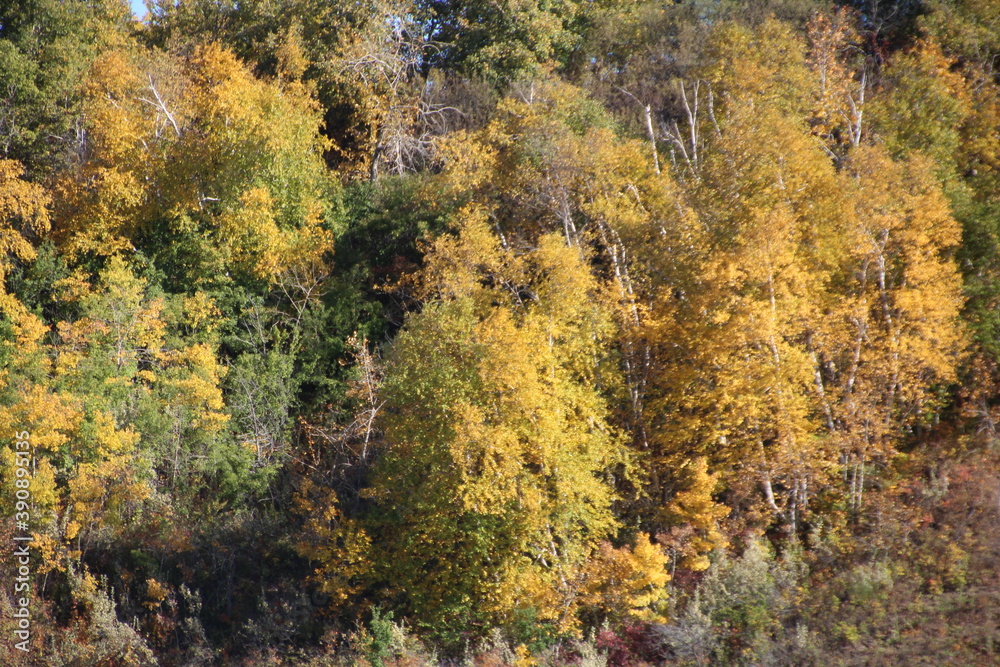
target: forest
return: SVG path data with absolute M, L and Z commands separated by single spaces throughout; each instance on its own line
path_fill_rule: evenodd
M 140 18 L 125 0 L 0 0 L 0 529 L 0 663 L 14 667 L 440 667 L 1000 665 L 1000 0 L 148 0 Z

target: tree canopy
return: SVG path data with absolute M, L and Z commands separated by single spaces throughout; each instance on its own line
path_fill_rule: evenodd
M 150 0 L 140 20 L 123 0 L 0 0 L 0 416 L 11 432 L 0 443 L 0 508 L 8 541 L 30 537 L 30 592 L 0 592 L 3 665 L 422 665 L 638 667 L 642 665 L 991 664 L 1000 635 L 986 611 L 997 595 L 996 480 L 1000 414 L 1000 9 L 997 0 L 588 2 L 565 0 L 442 1 Z M 32 629 L 22 651 L 11 609 L 27 608 Z M 14 582 L 23 563 L 3 557 L 0 572 Z

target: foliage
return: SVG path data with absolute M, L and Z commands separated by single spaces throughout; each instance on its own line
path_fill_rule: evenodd
M 1000 91 L 996 0 L 592 2 L 369 0 L 152 0 L 141 23 L 122 0 L 0 2 L 0 419 L 11 430 L 0 446 L 0 540 L 10 543 L 29 517 L 32 654 L 12 648 L 11 591 L 0 594 L 0 643 L 16 664 L 313 665 L 528 667 L 742 664 L 991 664 L 996 662 L 997 452 L 1000 398 Z M 2 557 L 0 576 L 17 579 L 21 562 Z
M 84 106 L 88 123 L 88 160 L 57 182 L 55 235 L 70 258 L 106 257 L 133 247 L 145 252 L 156 265 L 175 281 L 171 287 L 225 284 L 224 277 L 230 272 L 242 278 L 274 282 L 283 271 L 313 262 L 330 250 L 329 188 L 317 154 L 322 145 L 317 133 L 319 122 L 307 94 L 295 88 L 257 80 L 227 51 L 214 44 L 201 47 L 184 60 L 161 55 L 142 58 L 120 51 L 107 52 L 94 62 L 85 91 Z
M 572 584 L 586 557 L 615 526 L 609 509 L 614 494 L 601 475 L 624 457 L 606 420 L 604 404 L 592 384 L 609 322 L 587 297 L 596 289 L 577 249 L 566 245 L 558 236 L 542 237 L 533 253 L 519 256 L 504 250 L 480 217 L 473 212 L 463 221 L 458 239 L 444 237 L 436 243 L 426 267 L 423 289 L 437 297 L 411 318 L 395 342 L 387 362 L 380 426 L 385 432 L 386 448 L 374 474 L 372 494 L 381 509 L 374 530 L 395 536 L 392 544 L 386 543 L 381 575 L 406 597 L 415 617 L 440 632 L 459 622 L 475 632 L 486 623 L 507 620 L 516 608 L 536 608 L 539 617 L 571 628 L 577 592 Z M 449 562 L 448 569 L 429 577 L 426 568 L 434 562 Z
M 23 2 L 9 0 L 0 4 L 0 77 L 5 83 L 0 100 L 0 148 L 3 158 L 20 161 L 33 178 L 59 171 L 78 159 L 83 148 L 82 101 L 78 86 L 81 77 L 103 49 L 128 45 L 131 29 L 129 13 L 123 3 L 107 0 L 97 2 L 42 0 Z

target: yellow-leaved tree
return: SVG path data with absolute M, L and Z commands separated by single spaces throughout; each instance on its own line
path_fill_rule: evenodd
M 610 505 L 615 495 L 608 475 L 626 459 L 618 436 L 607 422 L 608 409 L 600 395 L 611 322 L 598 297 L 599 290 L 580 248 L 568 245 L 561 234 L 541 235 L 535 244 L 518 252 L 503 248 L 482 210 L 474 206 L 461 211 L 458 237 L 445 236 L 434 243 L 422 276 L 423 309 L 410 317 L 388 353 L 379 424 L 384 431 L 385 447 L 374 474 L 372 496 L 378 508 L 370 527 L 379 571 L 418 624 L 451 643 L 524 613 L 540 622 L 571 630 L 581 595 L 581 573 L 593 551 L 617 529 Z
M 302 86 L 257 79 L 232 53 L 214 43 L 198 47 L 186 59 L 150 52 L 109 51 L 94 61 L 84 86 L 88 144 L 87 159 L 60 178 L 55 188 L 56 236 L 62 250 L 76 262 L 88 257 L 103 258 L 137 249 L 149 254 L 182 288 L 223 281 L 228 276 L 274 283 L 285 269 L 311 264 L 331 249 L 332 237 L 329 222 L 331 185 L 322 167 L 318 109 Z
M 710 469 L 725 469 L 725 482 L 738 484 L 750 497 L 760 488 L 765 505 L 781 520 L 794 525 L 812 479 L 823 475 L 826 461 L 818 412 L 814 341 L 831 298 L 826 289 L 845 238 L 844 199 L 835 169 L 803 123 L 789 122 L 783 96 L 772 107 L 736 85 L 717 111 L 719 129 L 707 142 L 695 177 L 686 181 L 699 224 L 688 226 L 692 252 L 678 258 L 685 266 L 653 292 L 654 312 L 648 328 L 655 356 L 651 405 L 655 407 L 654 440 L 658 465 L 675 478 L 678 491 L 690 483 L 681 472 L 692 459 L 707 455 Z
M 837 298 L 827 314 L 817 336 L 817 380 L 829 431 L 841 460 L 849 469 L 849 506 L 860 509 L 866 461 L 885 461 L 905 435 L 933 423 L 941 407 L 940 388 L 955 380 L 956 367 L 968 343 L 959 316 L 964 301 L 959 273 L 951 252 L 960 241 L 960 228 L 934 175 L 933 165 L 925 158 L 913 158 L 901 163 L 893 162 L 880 147 L 861 147 L 850 155 L 843 177 L 851 206 L 846 215 L 849 252 L 830 284 Z
M 704 455 L 738 503 L 758 496 L 772 516 L 793 530 L 816 491 L 849 480 L 842 497 L 849 508 L 860 508 L 865 462 L 887 460 L 901 439 L 937 417 L 939 389 L 952 380 L 965 340 L 958 314 L 962 303 L 959 275 L 952 254 L 960 233 L 928 159 L 893 160 L 884 149 L 865 145 L 860 105 L 866 92 L 841 53 L 852 32 L 846 14 L 831 19 L 816 18 L 810 26 L 811 50 L 786 27 L 769 21 L 754 33 L 725 23 L 717 27 L 708 47 L 715 56 L 701 73 L 715 100 L 708 113 L 690 116 L 692 142 L 682 184 L 698 222 L 685 228 L 693 251 L 677 257 L 686 268 L 654 288 L 649 330 L 655 361 L 650 404 L 658 409 L 653 431 L 659 463 L 667 472 L 683 469 L 693 457 Z M 688 480 L 682 478 L 667 517 L 697 523 L 679 513 Z M 836 133 L 850 135 L 839 146 Z M 785 65 L 774 67 L 772 53 Z

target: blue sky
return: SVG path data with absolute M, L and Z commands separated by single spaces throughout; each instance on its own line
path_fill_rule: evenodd
M 141 18 L 146 12 L 143 0 L 130 0 L 133 12 L 136 16 Z

